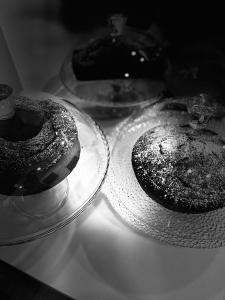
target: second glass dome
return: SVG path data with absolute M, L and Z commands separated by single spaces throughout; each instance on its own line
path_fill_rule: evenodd
M 84 109 L 93 116 L 100 119 L 125 116 L 132 112 L 135 108 L 154 102 L 161 96 L 165 88 L 164 82 L 168 64 L 165 48 L 161 43 L 148 32 L 135 29 L 126 26 L 126 18 L 121 15 L 113 15 L 109 20 L 109 26 L 105 30 L 105 34 L 99 38 L 93 39 L 84 47 L 76 49 L 67 57 L 61 69 L 61 80 L 71 93 L 75 96 L 74 101 L 79 107 Z

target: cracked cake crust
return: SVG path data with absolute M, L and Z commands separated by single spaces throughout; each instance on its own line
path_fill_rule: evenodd
M 169 125 L 167 124 L 154 127 L 142 135 L 138 140 L 134 146 L 132 154 L 132 161 L 133 169 L 139 183 L 145 192 L 157 202 L 169 209 L 186 213 L 200 213 L 209 211 L 225 206 L 225 143 L 217 133 L 208 129 L 194 129 L 189 125 Z

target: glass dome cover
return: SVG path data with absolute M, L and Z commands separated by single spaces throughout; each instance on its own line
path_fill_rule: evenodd
M 165 76 L 168 66 L 168 62 L 164 45 L 157 40 L 150 32 L 133 28 L 126 25 L 126 17 L 120 14 L 110 16 L 108 22 L 109 26 L 105 30 L 105 34 L 92 40 L 84 47 L 73 50 L 73 51 L 66 60 L 61 70 L 61 78 L 66 87 L 76 96 L 82 101 L 106 107 L 125 107 L 139 105 L 147 101 L 148 104 L 152 102 L 154 98 L 160 96 L 165 87 L 164 82 Z
M 151 34 L 146 31 L 142 31 L 126 26 L 126 18 L 121 15 L 113 15 L 109 20 L 108 32 L 105 35 L 90 42 L 86 48 L 73 50 L 73 55 L 72 62 L 74 73 L 76 76 L 77 80 L 104 80 L 108 79 L 149 78 L 156 80 L 163 80 L 165 71 L 165 55 L 164 48 Z

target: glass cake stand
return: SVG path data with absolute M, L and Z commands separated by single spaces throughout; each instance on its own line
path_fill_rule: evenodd
M 81 109 L 90 115 L 95 119 L 101 120 L 112 119 L 117 119 L 127 117 L 137 109 L 144 107 L 159 100 L 165 88 L 165 83 L 156 80 L 144 79 L 128 79 L 124 78 L 123 80 L 119 79 L 80 81 L 75 78 L 72 66 L 72 54 L 69 54 L 62 65 L 59 76 L 61 83 L 65 88 L 73 97 L 69 98 Z M 117 101 L 109 101 L 97 99 L 96 93 L 104 94 L 109 90 L 111 86 L 126 86 L 126 84 L 135 87 L 135 91 L 146 95 L 140 100 L 137 96 L 135 100 L 130 97 L 130 101 L 124 100 L 125 96 L 121 96 Z M 126 98 L 129 98 L 127 95 Z
M 76 107 L 65 100 L 42 93 L 43 100 L 50 98 L 64 105 L 75 117 L 81 149 L 80 156 L 77 164 L 68 177 L 49 190 L 35 195 L 24 196 L 24 199 L 19 197 L 9 197 L 1 195 L 0 208 L 0 246 L 17 244 L 33 240 L 49 234 L 63 227 L 79 216 L 87 207 L 92 201 L 100 189 L 104 181 L 107 172 L 109 161 L 109 151 L 107 141 L 102 131 L 96 123 L 87 115 L 79 111 Z M 51 196 L 54 195 L 55 199 Z
M 62 64 L 59 75 L 62 83 L 69 92 L 74 96 L 73 99 L 77 106 L 82 109 L 93 117 L 100 120 L 111 119 L 117 119 L 129 116 L 136 109 L 147 105 L 162 97 L 166 87 L 166 74 L 170 65 L 165 44 L 148 31 L 135 28 L 127 25 L 127 17 L 122 14 L 117 13 L 110 16 L 104 29 L 92 35 L 91 38 L 81 45 L 76 45 L 73 49 L 67 56 Z
M 177 246 L 196 248 L 213 248 L 225 245 L 225 208 L 215 210 L 210 212 L 198 214 L 189 214 L 176 212 L 168 209 L 157 203 L 146 194 L 139 184 L 134 173 L 131 159 L 133 146 L 141 135 L 150 129 L 160 124 L 167 123 L 187 122 L 187 119 L 181 117 L 183 113 L 179 111 L 173 112 L 165 110 L 158 115 L 156 107 L 162 104 L 157 104 L 153 106 L 151 105 L 135 113 L 116 126 L 108 139 L 111 146 L 111 156 L 110 165 L 104 189 L 111 207 L 116 214 L 129 226 L 145 236 L 153 238 L 161 242 Z

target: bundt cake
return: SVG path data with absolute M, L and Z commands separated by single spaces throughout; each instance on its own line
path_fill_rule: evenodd
M 64 106 L 50 99 L 42 101 L 30 97 L 22 96 L 14 96 L 15 110 L 15 116 L 7 121 L 6 130 L 0 131 L 0 193 L 8 195 L 25 195 L 38 193 L 52 187 L 58 183 L 68 175 L 76 165 L 80 155 L 80 147 L 77 129 L 74 117 Z M 0 128 L 4 125 L 2 121 L 0 121 Z
M 192 127 L 191 122 L 179 122 L 172 124 L 160 122 L 160 124 L 150 129 L 141 136 L 134 145 L 132 153 L 132 164 L 134 173 L 142 189 L 154 200 L 168 209 L 185 213 L 201 213 L 216 209 L 225 206 L 225 140 L 219 133 L 222 129 L 217 126 L 219 119 L 207 126 Z M 172 106 L 170 107 L 169 102 L 164 106 L 171 109 L 171 114 L 176 103 L 171 100 Z M 184 101 L 181 105 L 184 105 Z

